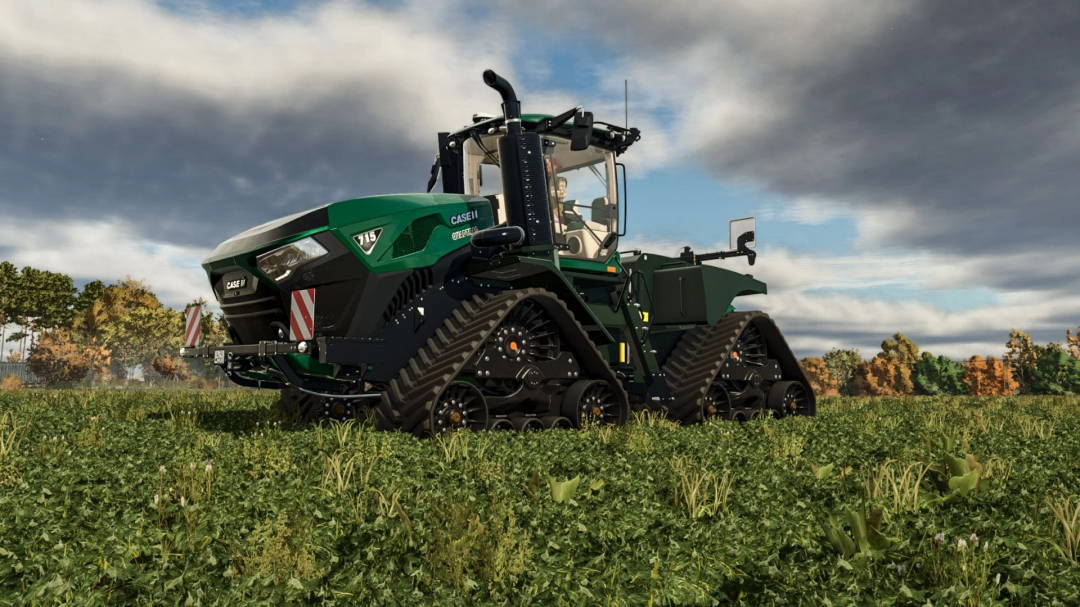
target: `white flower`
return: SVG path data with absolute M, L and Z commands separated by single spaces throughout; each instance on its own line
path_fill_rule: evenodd
M 1001 575 L 999 572 L 995 577 L 995 584 L 998 585 L 1000 584 Z
M 958 540 L 957 547 L 959 549 L 963 549 L 967 547 L 967 542 L 963 539 L 962 538 Z
M 181 495 L 180 502 L 181 507 L 186 507 L 186 497 Z
M 944 533 L 940 532 L 933 537 L 933 542 L 939 544 L 944 542 L 945 538 Z
M 978 536 L 973 532 L 970 537 L 970 541 L 973 546 L 977 546 Z
M 213 460 L 211 460 L 206 464 L 205 468 L 205 472 L 208 474 L 212 472 L 213 470 Z
M 983 549 L 985 553 L 986 552 L 988 551 L 988 541 L 984 541 Z
M 163 475 L 166 473 L 166 469 L 164 465 L 160 465 L 162 466 L 159 466 L 159 473 Z
M 153 502 L 155 506 L 159 505 L 160 501 L 160 496 L 159 494 L 155 494 L 153 500 Z

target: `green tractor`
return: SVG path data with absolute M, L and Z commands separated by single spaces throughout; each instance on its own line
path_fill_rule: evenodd
M 776 325 L 761 311 L 735 311 L 730 302 L 737 296 L 766 293 L 766 285 L 751 276 L 701 263 L 708 260 L 754 255 L 753 219 L 731 222 L 732 250 L 696 255 L 687 246 L 677 257 L 616 249 L 626 226 L 626 174 L 616 159 L 641 137 L 637 129 L 599 122 L 579 107 L 558 115 L 524 115 L 508 81 L 488 69 L 483 81 L 502 95 L 503 117 L 475 115 L 470 126 L 439 136 L 439 149 L 426 193 L 385 195 L 342 201 L 270 222 L 235 236 L 217 247 L 203 264 L 228 324 L 231 345 L 184 347 L 182 357 L 211 357 L 237 385 L 281 390 L 280 406 L 309 421 L 377 416 L 378 427 L 426 436 L 454 429 L 525 430 L 625 423 L 633 410 L 659 411 L 685 425 L 713 418 L 743 420 L 758 416 L 814 415 L 815 395 Z M 429 193 L 441 182 L 442 193 Z

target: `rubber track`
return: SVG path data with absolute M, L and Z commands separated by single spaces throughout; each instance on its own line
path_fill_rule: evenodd
M 745 327 L 754 319 L 761 318 L 771 323 L 768 315 L 762 312 L 751 311 L 726 314 L 717 325 L 709 327 L 699 327 L 686 331 L 663 367 L 674 399 L 668 406 L 668 414 L 670 418 L 686 425 L 699 419 L 701 401 Z
M 628 400 L 624 389 L 580 324 L 562 301 L 552 293 L 543 289 L 532 288 L 507 291 L 496 295 L 476 296 L 462 303 L 443 323 L 392 381 L 383 393 L 379 406 L 380 426 L 384 429 L 399 429 L 421 436 L 428 432 L 427 424 L 431 408 L 444 388 L 459 375 L 461 370 L 490 336 L 509 312 L 526 299 L 534 300 L 548 310 L 584 370 L 598 379 L 604 379 L 617 388 L 626 408 Z

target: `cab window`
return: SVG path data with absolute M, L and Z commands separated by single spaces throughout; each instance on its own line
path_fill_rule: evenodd
M 616 249 L 616 243 L 605 249 L 601 245 L 609 235 L 619 231 L 619 222 L 614 155 L 609 151 L 593 147 L 579 151 L 572 151 L 568 140 L 551 136 L 543 138 L 545 163 L 552 217 L 553 239 L 560 246 L 559 255 L 566 258 L 606 261 Z M 501 134 L 479 137 L 480 142 L 470 139 L 465 142 L 465 189 L 468 194 L 490 197 L 496 202 L 499 222 L 505 222 L 507 218 L 503 196 L 497 144 Z
M 615 185 L 614 160 L 611 152 L 593 147 L 579 151 L 570 150 L 570 141 L 547 136 L 544 140 L 545 163 L 548 175 L 549 197 L 553 219 L 553 231 L 555 242 L 566 246 L 558 253 L 563 257 L 604 261 L 614 252 L 615 244 L 604 250 L 602 244 L 609 235 L 618 232 L 618 208 Z

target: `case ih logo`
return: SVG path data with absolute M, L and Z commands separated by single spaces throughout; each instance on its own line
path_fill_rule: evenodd
M 453 216 L 452 216 L 450 220 L 452 225 L 458 225 L 472 221 L 478 218 L 478 211 L 475 210 Z
M 382 231 L 382 228 L 377 228 L 372 230 L 355 235 L 354 238 L 357 244 L 365 254 L 370 254 L 372 251 Z
M 247 284 L 247 277 L 242 277 L 233 280 L 227 281 L 226 286 L 226 290 L 235 290 L 244 288 Z

